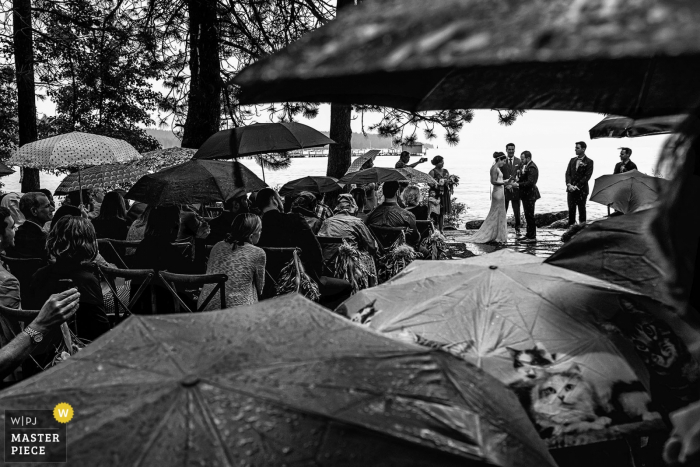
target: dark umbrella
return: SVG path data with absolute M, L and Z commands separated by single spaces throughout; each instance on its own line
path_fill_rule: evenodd
M 204 142 L 194 156 L 194 159 L 230 159 L 242 156 L 278 152 L 283 152 L 298 149 L 322 146 L 335 143 L 334 141 L 311 127 L 297 123 L 275 123 L 255 124 L 217 132 Z
M 662 178 L 650 176 L 635 170 L 631 170 L 620 174 L 606 175 L 597 178 L 589 199 L 624 213 L 634 212 L 641 207 L 647 206 L 657 201 L 659 194 L 667 181 Z
M 15 173 L 15 170 L 5 164 L 1 162 L 0 163 L 0 176 L 4 176 L 9 175 Z
M 372 183 L 380 183 L 392 181 L 401 181 L 405 182 L 409 181 L 409 177 L 398 169 L 378 167 L 373 167 L 371 168 L 352 173 L 347 174 L 341 178 L 338 182 L 342 184 L 351 184 L 362 185 Z
M 673 115 L 634 119 L 622 116 L 609 115 L 589 130 L 590 139 L 606 138 L 641 137 L 639 136 L 657 135 L 673 133 L 675 128 L 688 116 L 684 115 Z
M 124 197 L 152 205 L 201 203 L 216 201 L 225 201 L 241 193 L 259 190 L 267 186 L 261 179 L 243 165 L 237 162 L 211 161 L 194 160 L 161 171 L 153 174 L 146 175 L 139 179 Z
M 0 409 L 46 409 L 65 401 L 74 408 L 75 417 L 67 426 L 68 451 L 71 464 L 110 466 L 137 465 L 286 465 L 351 466 L 386 465 L 446 465 L 555 466 L 514 397 L 495 379 L 447 354 L 391 340 L 349 322 L 296 294 L 234 309 L 186 315 L 133 316 L 64 363 L 0 393 Z
M 336 178 L 324 176 L 309 176 L 294 180 L 287 183 L 280 189 L 279 194 L 285 196 L 292 194 L 296 194 L 305 191 L 317 194 L 331 192 L 341 189 L 341 187 L 337 182 Z
M 649 232 L 649 223 L 657 213 L 657 209 L 653 208 L 622 216 L 613 217 L 588 224 L 568 242 L 546 260 L 546 263 L 595 277 L 649 296 L 659 301 L 666 301 L 662 286 L 665 279 L 661 251 L 654 245 Z
M 688 109 L 700 99 L 697 77 L 700 73 L 700 2 L 689 0 L 550 1 L 544 0 L 444 0 L 432 2 L 427 9 L 425 0 L 369 2 L 345 11 L 342 16 L 271 56 L 261 60 L 240 72 L 234 82 L 242 87 L 241 103 L 305 101 L 384 105 L 413 111 L 473 108 L 540 109 L 592 111 L 633 117 L 676 114 Z

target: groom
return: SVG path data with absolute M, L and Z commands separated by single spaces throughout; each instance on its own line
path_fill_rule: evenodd
M 521 155 L 522 167 L 520 176 L 515 186 L 519 187 L 520 197 L 522 204 L 526 221 L 526 236 L 518 238 L 524 243 L 534 243 L 537 241 L 536 236 L 536 228 L 534 215 L 536 200 L 540 198 L 540 194 L 537 185 L 539 174 L 538 168 L 532 160 L 532 154 L 528 151 L 524 151 Z

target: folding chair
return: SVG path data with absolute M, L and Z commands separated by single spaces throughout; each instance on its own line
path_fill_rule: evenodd
M 262 247 L 266 255 L 266 278 L 262 298 L 269 298 L 274 297 L 277 293 L 277 281 L 278 277 L 273 277 L 268 267 L 273 264 L 280 264 L 284 265 L 288 263 L 290 259 L 294 260 L 297 272 L 295 280 L 296 284 L 296 292 L 299 292 L 301 285 L 300 269 L 301 264 L 299 256 L 301 249 L 294 247 Z M 272 271 L 276 274 L 279 274 L 279 271 Z
M 122 255 L 115 248 L 112 243 L 115 240 L 107 239 L 98 239 L 98 250 L 100 254 L 108 263 L 115 264 L 118 268 L 123 269 L 129 269 L 125 262 Z
M 379 248 L 382 254 L 386 252 L 402 234 L 408 230 L 407 227 L 384 227 L 369 225 L 369 229 L 374 235 L 379 244 Z
M 335 276 L 334 267 L 331 266 L 334 263 L 338 248 L 343 242 L 343 237 L 317 236 L 317 239 L 324 253 L 324 258 L 329 258 L 327 261 L 324 259 L 324 274 L 333 277 Z
M 228 279 L 227 274 L 214 274 L 190 275 L 170 273 L 163 271 L 158 271 L 158 279 L 172 295 L 174 299 L 174 313 L 181 313 L 180 307 L 184 307 L 186 312 L 193 313 L 189 306 L 184 302 L 177 292 L 177 285 L 192 286 L 196 286 L 201 287 L 207 284 L 215 284 L 215 286 L 206 298 L 200 307 L 196 309 L 197 313 L 203 311 L 218 291 L 220 295 L 221 310 L 226 308 L 226 301 L 225 284 Z
M 128 257 L 134 254 L 136 250 L 140 243 L 140 240 L 135 241 L 125 240 L 118 240 L 110 239 L 110 242 L 115 249 L 119 250 L 123 248 L 124 250 L 124 254 L 123 259 L 128 263 Z
M 15 258 L 9 257 L 3 254 L 0 254 L 0 258 L 8 270 L 16 277 L 20 284 L 20 298 L 22 303 L 27 303 L 30 284 L 33 276 L 37 270 L 46 265 L 46 262 L 40 258 Z
M 435 230 L 433 222 L 430 220 L 416 220 L 416 225 L 417 229 L 421 236 L 421 240 L 431 235 Z
M 114 297 L 115 303 L 115 314 L 114 321 L 117 323 L 129 315 L 134 314 L 134 308 L 140 298 L 146 289 L 150 287 L 151 307 L 151 314 L 157 314 L 157 308 L 155 292 L 152 282 L 156 274 L 154 270 L 150 269 L 119 269 L 102 266 L 97 266 L 98 272 L 107 284 Z M 135 281 L 141 284 L 135 293 L 130 293 L 129 303 L 126 305 L 116 290 L 116 278 L 120 278 L 126 281 Z M 120 317 L 119 310 L 121 306 L 124 310 L 124 318 Z

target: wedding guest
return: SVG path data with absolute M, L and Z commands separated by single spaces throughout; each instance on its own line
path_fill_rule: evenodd
M 413 214 L 398 206 L 397 201 L 397 194 L 399 187 L 399 183 L 395 181 L 390 181 L 383 184 L 382 188 L 383 194 L 385 199 L 383 203 L 373 210 L 368 216 L 365 222 L 368 226 L 389 227 L 407 227 L 406 238 L 408 244 L 417 246 L 420 240 L 420 235 L 416 227 L 415 218 Z
M 45 188 L 43 188 L 38 191 L 42 193 L 49 199 L 51 205 L 55 208 L 55 201 L 51 192 L 51 191 Z
M 248 202 L 245 192 L 240 195 L 230 198 L 224 202 L 224 210 L 220 215 L 209 222 L 210 229 L 210 233 L 206 239 L 206 244 L 214 245 L 223 240 L 228 236 L 234 219 L 240 214 L 249 212 Z
M 19 208 L 25 217 L 25 221 L 17 230 L 15 237 L 15 247 L 8 250 L 8 256 L 16 258 L 40 258 L 46 260 L 48 259 L 46 248 L 47 233 L 42 227 L 53 218 L 54 209 L 47 197 L 43 193 L 37 192 L 31 192 L 23 195 L 19 203 Z
M 143 240 L 147 223 L 152 207 L 144 204 L 145 208 L 140 215 L 131 225 L 127 234 L 126 240 L 132 242 Z M 126 248 L 125 255 L 133 255 L 137 248 Z
M 22 213 L 19 208 L 19 204 L 21 197 L 21 195 L 17 193 L 11 192 L 3 195 L 0 201 L 0 206 L 8 208 L 12 214 L 14 221 L 17 226 L 21 225 L 25 221 L 25 217 Z
M 450 215 L 452 211 L 451 196 L 452 198 L 452 185 L 449 172 L 444 167 L 444 157 L 437 155 L 430 162 L 435 166 L 428 174 L 438 182 L 437 190 L 440 201 L 440 214 L 438 217 L 438 228 L 442 233 L 444 226 L 444 217 Z
M 363 221 L 366 220 L 368 211 L 365 211 L 366 201 L 366 194 L 364 189 L 360 187 L 357 187 L 351 190 L 350 194 L 353 198 L 358 208 L 357 213 L 356 211 L 355 216 Z
M 411 185 L 406 188 L 403 193 L 405 209 L 415 215 L 416 220 L 428 220 L 429 214 L 429 208 L 427 205 L 421 204 L 421 197 L 420 190 L 416 185 Z
M 323 223 L 317 215 L 317 198 L 311 192 L 303 191 L 296 196 L 291 206 L 291 212 L 301 215 L 307 223 L 309 227 L 314 234 L 317 234 Z
M 408 167 L 410 168 L 414 168 L 418 165 L 429 160 L 426 158 L 420 158 L 417 162 L 410 164 L 409 163 L 411 155 L 408 151 L 402 151 L 400 155 L 400 159 L 395 163 L 395 168 L 404 168 Z
M 325 199 L 325 194 L 321 193 L 316 195 L 316 201 L 315 214 L 318 219 L 322 222 L 333 215 L 333 211 L 324 203 Z
M 428 202 L 430 217 L 434 224 L 437 225 L 439 224 L 440 208 L 440 200 L 438 196 L 438 192 L 436 188 L 430 188 L 428 195 Z
M 567 200 L 569 212 L 569 226 L 576 223 L 576 214 L 577 208 L 579 213 L 579 222 L 586 222 L 586 201 L 589 191 L 588 183 L 593 173 L 593 160 L 587 157 L 585 153 L 588 145 L 582 141 L 575 143 L 575 149 L 576 157 L 572 158 L 569 162 L 565 176 L 567 191 Z
M 262 230 L 262 222 L 257 215 L 249 213 L 242 213 L 235 217 L 230 228 L 229 234 L 226 239 L 214 245 L 210 255 L 206 273 L 211 274 L 220 273 L 228 275 L 228 280 L 225 285 L 227 307 L 242 305 L 248 305 L 256 303 L 264 288 L 266 256 L 263 250 L 255 246 L 259 241 Z M 200 307 L 215 285 L 207 283 L 200 293 L 198 306 Z M 217 292 L 205 309 L 216 310 L 221 308 L 220 296 Z
M 16 309 L 21 308 L 20 287 L 18 279 L 13 275 L 0 263 L 0 304 L 6 307 Z M 9 209 L 5 207 L 0 207 L 0 247 L 3 251 L 14 246 L 15 229 L 14 228 L 15 222 Z M 17 320 L 8 318 L 0 314 L 0 347 L 5 347 L 15 336 L 22 331 Z M 18 374 L 7 378 L 6 381 L 14 381 L 19 380 L 20 374 Z
M 376 242 L 371 232 L 361 219 L 355 216 L 358 210 L 358 206 L 353 197 L 349 194 L 341 194 L 338 199 L 338 203 L 333 214 L 335 215 L 325 220 L 318 234 L 319 237 L 338 237 L 343 238 L 360 251 L 372 254 L 376 252 L 377 246 Z M 323 253 L 325 261 L 331 261 L 337 253 L 338 245 L 329 244 L 324 246 Z
M 64 204 L 55 212 L 50 222 L 49 231 L 51 230 L 60 219 L 66 216 L 75 216 L 87 218 L 87 213 L 86 211 L 74 206 Z
M 95 230 L 98 239 L 106 239 L 125 240 L 129 229 L 126 219 L 126 209 L 123 197 L 116 191 L 108 192 L 104 197 L 101 206 L 99 215 L 91 220 Z
M 622 162 L 617 163 L 614 168 L 614 174 L 618 174 L 633 170 L 638 170 L 636 164 L 630 160 L 632 152 L 631 148 L 621 147 L 620 150 L 621 151 L 619 156 Z
M 507 186 L 505 190 L 505 201 L 506 213 L 508 212 L 509 204 L 512 204 L 514 219 L 516 237 L 520 235 L 521 222 L 520 207 L 520 193 L 518 187 L 514 184 Z M 507 159 L 501 170 L 504 179 L 515 179 L 522 166 L 521 159 L 515 156 L 515 145 L 509 142 L 506 146 Z

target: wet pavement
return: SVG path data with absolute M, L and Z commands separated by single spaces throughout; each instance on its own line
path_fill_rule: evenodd
M 467 238 L 477 230 L 460 230 L 444 231 L 446 238 L 450 256 L 454 259 L 471 257 L 480 255 L 506 248 L 511 250 L 530 254 L 544 258 L 548 257 L 562 246 L 561 236 L 566 230 L 554 229 L 537 229 L 538 242 L 533 244 L 524 244 L 516 239 L 515 233 L 513 229 L 509 229 L 508 236 L 508 241 L 504 244 L 484 244 L 470 243 Z

